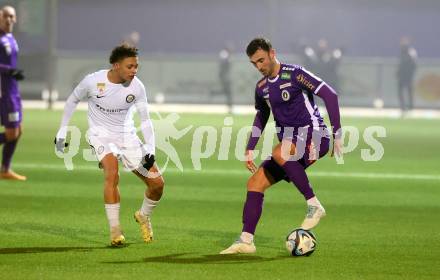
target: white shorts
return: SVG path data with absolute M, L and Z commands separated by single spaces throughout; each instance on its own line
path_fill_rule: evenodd
M 88 135 L 87 139 L 95 154 L 99 162 L 108 154 L 113 154 L 118 160 L 122 162 L 125 168 L 129 170 L 135 170 L 139 169 L 142 165 L 143 159 L 147 153 L 139 137 L 135 134 L 126 134 L 128 135 L 113 136 L 104 136 Z

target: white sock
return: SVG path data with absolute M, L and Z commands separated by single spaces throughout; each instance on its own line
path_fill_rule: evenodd
M 309 205 L 316 206 L 321 206 L 321 204 L 319 200 L 318 200 L 316 196 L 313 197 L 307 200 L 307 204 Z
M 160 200 L 158 201 L 154 201 L 145 196 L 144 197 L 143 203 L 140 209 L 141 214 L 145 216 L 151 216 L 151 214 L 154 208 L 156 207 Z
M 250 233 L 246 232 L 242 232 L 240 238 L 243 241 L 247 243 L 252 243 L 254 238 L 254 235 Z
M 112 228 L 120 225 L 119 217 L 120 203 L 116 203 L 114 204 L 105 204 L 105 209 L 106 213 L 110 228 Z

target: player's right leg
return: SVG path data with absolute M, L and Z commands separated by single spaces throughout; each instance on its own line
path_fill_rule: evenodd
M 264 167 L 260 167 L 249 179 L 247 185 L 247 196 L 243 211 L 243 227 L 242 232 L 238 240 L 237 240 L 230 246 L 219 253 L 222 254 L 243 254 L 254 253 L 256 252 L 256 248 L 254 244 L 254 235 L 257 225 L 262 213 L 263 200 L 264 196 L 264 191 L 267 189 L 279 180 L 274 179 L 270 173 Z
M 119 246 L 124 244 L 125 240 L 124 234 L 121 229 L 119 217 L 120 205 L 120 197 L 118 185 L 119 181 L 118 161 L 116 157 L 111 153 L 107 153 L 100 161 L 102 168 L 104 172 L 104 193 L 105 209 L 110 229 L 110 237 L 112 246 Z
M 0 144 L 4 144 L 3 149 L 2 163 L 0 173 L 0 178 L 3 179 L 25 181 L 26 177 L 22 175 L 16 173 L 11 169 L 11 165 L 12 159 L 14 153 L 19 139 L 22 133 L 21 125 L 17 122 L 9 122 L 7 127 L 5 128 L 5 132 L 0 135 Z
M 291 139 L 283 140 L 283 141 L 274 148 L 272 155 L 276 163 L 284 169 L 286 175 L 289 179 L 297 188 L 305 198 L 307 205 L 307 213 L 301 227 L 305 229 L 310 229 L 314 227 L 319 223 L 320 219 L 326 215 L 325 209 L 315 195 L 311 185 L 310 184 L 305 169 L 316 161 L 309 159 L 310 151 L 306 149 L 304 152 L 304 156 L 302 156 L 301 160 L 296 160 L 292 158 L 298 151 L 296 146 L 298 143 L 298 150 L 301 145 L 297 140 L 295 145 Z M 325 137 L 320 137 L 319 152 L 318 158 L 323 156 L 329 151 L 329 139 Z

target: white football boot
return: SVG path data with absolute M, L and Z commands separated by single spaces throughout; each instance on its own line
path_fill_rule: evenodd
M 322 205 L 317 206 L 313 205 L 308 205 L 307 213 L 301 227 L 302 228 L 306 230 L 309 230 L 313 228 L 319 223 L 320 219 L 326 215 L 326 211 Z
M 111 228 L 110 232 L 111 246 L 116 247 L 124 245 L 125 241 L 125 238 L 121 229 L 120 226 L 116 226 Z
M 236 240 L 231 246 L 224 250 L 219 253 L 222 254 L 251 254 L 256 252 L 256 248 L 253 242 L 249 243 L 247 243 L 240 239 Z

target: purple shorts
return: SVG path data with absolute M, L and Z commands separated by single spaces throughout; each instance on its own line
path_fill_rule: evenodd
M 22 106 L 20 97 L 8 97 L 2 96 L 0 99 L 0 113 L 1 125 L 7 128 L 15 128 L 19 127 L 22 121 Z
M 321 131 L 310 129 L 305 133 L 299 135 L 295 134 L 289 140 L 296 145 L 297 149 L 302 155 L 300 158 L 291 160 L 297 160 L 305 169 L 314 163 L 318 159 L 324 156 L 328 153 L 330 144 L 330 140 L 327 129 Z M 269 173 L 276 182 L 283 180 L 290 182 L 283 168 L 279 165 L 276 162 L 271 156 L 264 161 L 260 166 L 264 168 L 265 171 Z M 315 148 L 319 146 L 319 151 Z M 315 149 L 312 148 L 314 145 Z

